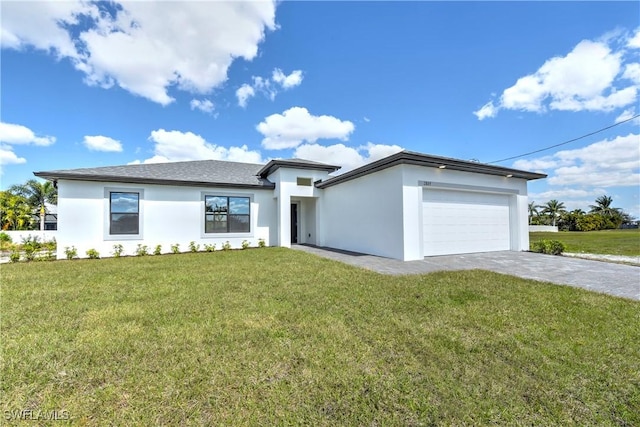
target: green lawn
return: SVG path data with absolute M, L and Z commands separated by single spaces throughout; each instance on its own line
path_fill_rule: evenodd
M 381 275 L 281 247 L 242 251 L 1 265 L 2 410 L 67 411 L 73 424 L 86 425 L 481 425 L 640 425 L 640 302 L 481 271 L 472 271 L 399 277 Z
M 566 245 L 566 252 L 636 256 L 640 256 L 640 229 L 630 229 L 628 230 L 607 230 L 587 232 L 560 232 L 556 233 L 544 232 L 534 232 L 530 233 L 530 242 L 545 239 L 559 240 Z

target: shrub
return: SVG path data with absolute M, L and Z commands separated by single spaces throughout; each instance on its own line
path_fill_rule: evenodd
M 10 261 L 14 263 L 19 262 L 20 260 L 20 253 L 19 251 L 14 249 L 11 253 L 10 256 Z
M 171 249 L 172 253 L 176 254 L 180 253 L 179 246 L 180 246 L 179 243 L 177 243 L 172 245 L 171 244 Z
M 204 248 L 206 252 L 214 252 L 216 248 L 216 245 L 214 244 L 204 244 Z
M 124 249 L 122 244 L 114 244 L 113 247 L 113 253 L 114 257 L 119 257 L 123 255 Z
M 0 234 L 0 249 L 3 250 L 8 250 L 12 249 L 13 245 L 13 241 L 11 237 L 8 233 L 2 232 Z
M 41 244 L 38 236 L 32 236 L 30 235 L 22 239 L 22 243 L 21 245 L 24 252 L 24 257 L 26 261 L 34 261 L 36 252 L 41 249 Z
M 70 260 L 77 258 L 77 249 L 73 246 L 69 247 L 65 247 L 65 254 L 67 259 Z
M 228 251 L 231 250 L 231 245 L 229 241 L 226 241 L 222 246 L 222 250 L 224 251 Z
M 35 258 L 35 250 L 34 246 L 30 245 L 24 245 L 23 248 L 25 261 L 33 261 Z
M 43 258 L 43 260 L 49 261 L 53 261 L 56 260 L 56 255 L 54 251 L 55 250 L 47 249 L 46 253 Z
M 55 238 L 51 238 L 53 239 L 49 241 L 43 241 L 40 246 L 42 247 L 40 248 L 48 251 L 55 251 L 57 248 L 57 242 Z
M 40 241 L 38 236 L 32 236 L 30 235 L 22 239 L 22 243 L 21 245 L 23 250 L 32 252 L 32 253 L 37 251 L 41 249 L 42 245 Z
M 189 244 L 189 248 L 191 252 L 198 252 L 200 248 L 200 245 L 195 243 L 195 241 L 191 241 Z
M 247 249 L 251 246 L 250 245 L 249 241 L 245 240 L 243 240 L 241 244 L 242 249 L 245 250 L 243 249 Z
M 162 245 L 158 244 L 155 248 L 153 253 L 155 254 L 153 255 L 161 255 L 162 253 Z
M 261 238 L 258 241 L 258 247 L 261 248 L 267 247 L 266 246 L 266 244 L 265 239 Z
M 148 251 L 148 246 L 146 245 L 138 244 L 135 252 L 136 256 L 146 256 L 149 254 Z
M 86 251 L 86 255 L 91 259 L 99 259 L 100 257 L 99 252 L 95 249 L 92 248 Z
M 531 249 L 533 252 L 542 253 L 546 254 L 559 255 L 563 253 L 565 249 L 565 245 L 561 242 L 556 240 L 545 240 L 536 241 L 531 243 Z

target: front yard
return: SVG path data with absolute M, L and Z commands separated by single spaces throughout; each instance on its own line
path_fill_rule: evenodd
M 477 425 L 481 424 L 558 425 L 640 425 L 640 303 L 567 287 L 550 285 L 482 271 L 453 272 L 401 277 L 384 276 L 289 249 L 271 248 L 242 251 L 1 265 L 2 408 L 5 419 L 22 411 L 62 411 L 79 425 L 269 425 L 276 424 L 339 425 Z
M 544 239 L 557 240 L 563 242 L 566 246 L 566 251 L 574 253 L 605 254 L 629 256 L 640 256 L 640 229 L 628 229 L 626 230 L 607 230 L 584 232 L 534 232 L 530 233 L 530 241 L 532 242 Z

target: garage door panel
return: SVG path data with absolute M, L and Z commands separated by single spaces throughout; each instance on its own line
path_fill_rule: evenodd
M 424 189 L 423 208 L 424 256 L 450 254 L 510 250 L 509 210 L 509 196 L 501 194 L 478 193 L 457 191 Z

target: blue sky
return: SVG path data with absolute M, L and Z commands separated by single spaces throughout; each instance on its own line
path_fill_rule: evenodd
M 640 113 L 640 2 L 248 2 L 119 2 L 115 3 L 2 1 L 0 153 L 2 189 L 31 178 L 34 171 L 147 162 L 205 159 L 263 162 L 273 158 L 297 157 L 341 165 L 347 170 L 403 149 L 450 157 L 490 162 L 547 147 L 617 123 Z M 614 205 L 640 217 L 640 121 L 636 119 L 561 147 L 499 164 L 548 173 L 549 178 L 529 183 L 530 199 L 539 203 L 558 198 L 570 209 L 585 208 L 603 193 L 614 197 Z

